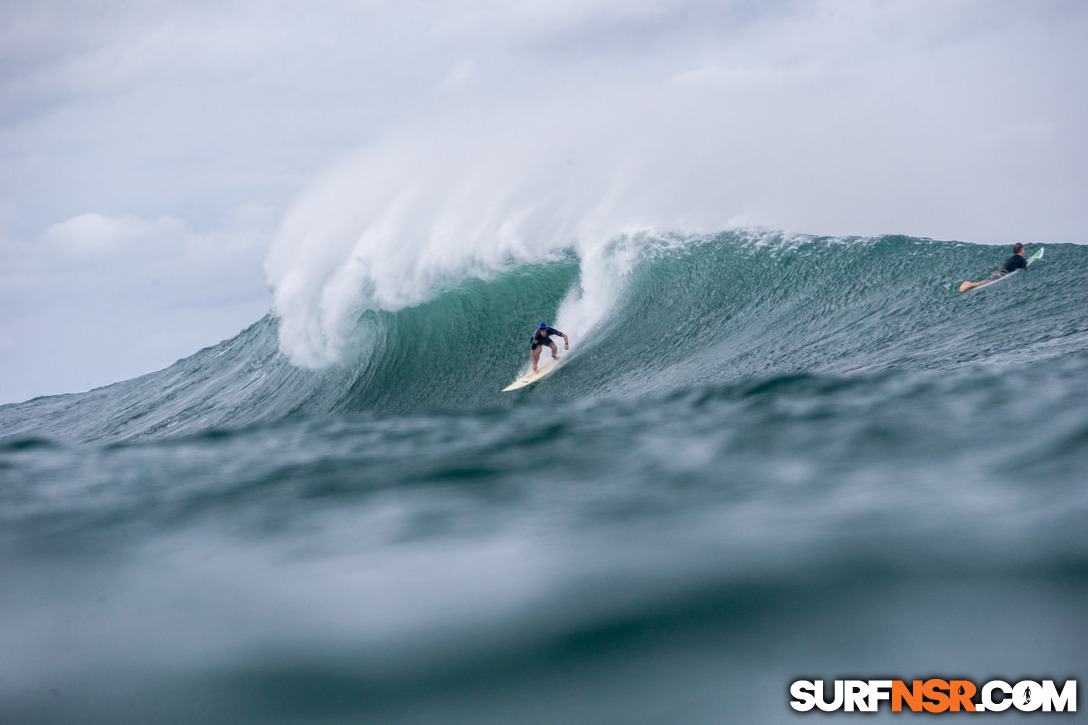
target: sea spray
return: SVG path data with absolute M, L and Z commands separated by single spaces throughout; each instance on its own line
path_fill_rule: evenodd
M 513 266 L 543 262 L 572 251 L 590 265 L 586 282 L 590 306 L 604 308 L 613 292 L 594 291 L 595 267 L 616 251 L 616 239 L 654 236 L 657 228 L 685 234 L 722 228 L 721 212 L 697 213 L 670 193 L 654 194 L 676 182 L 663 164 L 651 162 L 640 147 L 618 141 L 631 131 L 612 128 L 603 119 L 589 131 L 570 120 L 539 120 L 527 126 L 503 127 L 500 119 L 489 119 L 483 129 L 477 124 L 396 140 L 360 151 L 324 175 L 288 212 L 266 261 L 265 277 L 273 293 L 282 349 L 294 363 L 314 368 L 344 360 L 345 324 L 360 309 L 394 311 L 431 299 L 441 286 L 471 277 L 483 278 Z M 603 311 L 570 311 L 588 326 L 601 321 Z M 464 138 L 476 138 L 486 134 L 486 144 L 466 144 Z

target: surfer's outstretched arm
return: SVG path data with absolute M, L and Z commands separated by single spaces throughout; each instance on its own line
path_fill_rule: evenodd
M 563 337 L 565 350 L 569 350 L 569 339 L 566 334 L 556 331 L 557 333 Z M 551 347 L 552 355 L 554 359 L 559 359 L 557 347 L 553 342 L 550 346 Z

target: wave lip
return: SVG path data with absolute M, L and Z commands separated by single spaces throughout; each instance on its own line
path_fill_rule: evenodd
M 275 313 L 281 319 L 280 338 L 282 349 L 294 363 L 315 368 L 345 361 L 346 334 L 360 310 L 394 312 L 433 299 L 445 286 L 473 278 L 487 278 L 512 266 L 542 263 L 572 252 L 585 261 L 590 272 L 596 259 L 619 238 L 665 228 L 691 233 L 723 228 L 728 220 L 692 212 L 689 203 L 677 199 L 663 167 L 631 152 L 630 145 L 620 141 L 615 128 L 606 125 L 588 132 L 572 121 L 540 120 L 532 124 L 504 124 L 498 118 L 436 133 L 413 136 L 362 151 L 325 175 L 288 213 L 266 260 L 265 277 L 273 292 Z M 465 144 L 486 128 L 486 143 Z M 684 173 L 670 165 L 670 175 Z

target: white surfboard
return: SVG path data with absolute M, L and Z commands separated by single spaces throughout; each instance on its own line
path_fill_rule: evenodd
M 536 373 L 530 372 L 520 377 L 507 387 L 503 389 L 503 392 L 511 391 L 526 387 L 537 381 L 554 370 L 559 361 L 555 359 L 548 359 L 550 360 L 538 364 L 538 370 Z

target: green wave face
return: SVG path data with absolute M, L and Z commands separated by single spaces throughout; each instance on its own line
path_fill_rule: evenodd
M 78 396 L 61 396 L 5 408 L 5 418 L 27 434 L 47 427 L 53 437 L 83 440 L 169 435 L 337 412 L 416 412 L 516 406 L 531 400 L 588 400 L 663 395 L 696 388 L 742 386 L 780 376 L 825 374 L 839 376 L 892 369 L 945 370 L 972 364 L 1026 362 L 1083 348 L 1088 291 L 1078 272 L 1088 267 L 1088 249 L 1077 245 L 1050 245 L 1045 260 L 986 295 L 956 295 L 950 291 L 953 279 L 987 275 L 1008 257 L 1007 248 L 903 237 L 835 238 L 728 232 L 707 237 L 619 239 L 593 261 L 571 254 L 549 262 L 508 268 L 436 291 L 429 302 L 397 311 L 363 310 L 354 317 L 346 363 L 316 371 L 294 367 L 277 349 L 277 320 L 270 315 L 231 340 L 199 352 L 166 370 Z M 528 337 L 542 320 L 572 335 L 571 352 L 558 372 L 522 391 L 504 394 L 500 390 L 528 367 Z
M 1043 330 L 1052 335 L 1072 323 L 1055 303 L 1065 275 L 1042 263 L 993 299 L 964 299 L 949 292 L 954 275 L 999 266 L 1006 256 L 1005 249 L 894 236 L 869 239 L 794 237 L 732 233 L 647 245 L 616 285 L 619 291 L 598 324 L 572 339 L 572 353 L 558 374 L 512 396 L 498 393 L 528 364 L 527 339 L 540 320 L 564 327 L 556 312 L 588 282 L 576 259 L 510 270 L 489 281 L 471 280 L 423 305 L 395 313 L 367 313 L 361 318 L 356 335 L 377 335 L 383 341 L 339 406 L 351 410 L 410 410 L 418 408 L 505 405 L 530 397 L 573 399 L 647 395 L 797 373 L 845 374 L 894 368 L 943 369 L 1003 356 L 1031 344 Z M 1059 253 L 1083 259 L 1084 249 L 1064 244 Z

